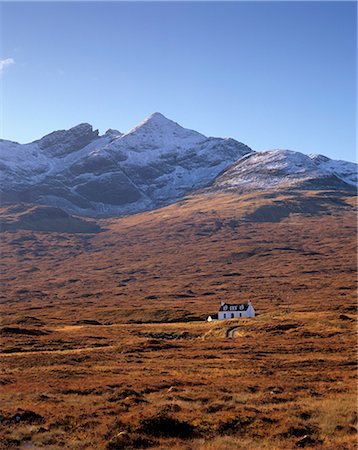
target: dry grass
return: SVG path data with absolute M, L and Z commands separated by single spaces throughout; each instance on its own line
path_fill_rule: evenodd
M 330 214 L 312 215 L 295 214 L 278 223 L 245 221 L 243 216 L 272 198 L 244 196 L 240 201 L 233 195 L 204 195 L 152 212 L 101 223 L 108 230 L 95 236 L 38 233 L 21 231 L 3 233 L 2 253 L 4 292 L 2 312 L 1 440 L 1 448 L 95 449 L 128 448 L 229 450 L 234 449 L 287 449 L 302 445 L 307 448 L 348 450 L 356 448 L 357 407 L 356 402 L 356 366 L 355 279 L 356 263 L 355 218 L 349 206 L 329 209 Z M 225 323 L 207 323 L 201 319 L 215 312 L 221 299 L 231 302 L 251 299 L 258 312 L 257 318 Z M 225 338 L 227 328 L 237 323 L 241 328 L 236 338 Z M 306 193 L 307 197 L 324 195 L 320 193 Z

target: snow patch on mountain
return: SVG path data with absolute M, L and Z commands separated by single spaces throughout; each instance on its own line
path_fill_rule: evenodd
M 339 160 L 333 160 L 323 155 L 317 154 L 308 155 L 315 163 L 321 171 L 335 175 L 347 183 L 353 186 L 357 186 L 358 182 L 357 164 L 351 162 Z
M 207 137 L 200 133 L 183 127 L 159 113 L 154 113 L 138 125 L 125 133 L 110 129 L 102 136 L 88 124 L 84 123 L 67 130 L 55 131 L 34 142 L 22 145 L 11 141 L 0 141 L 1 191 L 4 202 L 17 202 L 38 203 L 60 207 L 71 213 L 96 216 L 128 214 L 165 205 L 196 189 L 210 186 L 214 189 L 232 189 L 246 191 L 303 186 L 310 188 L 330 187 L 335 188 L 349 188 L 357 185 L 357 165 L 349 162 L 332 160 L 322 155 L 309 155 L 287 150 L 274 150 L 263 152 L 254 152 L 244 144 L 229 138 Z
M 357 165 L 349 162 L 332 160 L 322 155 L 307 155 L 289 150 L 269 150 L 271 151 L 259 152 L 247 155 L 233 165 L 215 181 L 214 188 L 226 189 L 257 190 L 277 188 L 288 188 L 298 186 L 321 184 L 326 180 L 329 187 L 341 186 L 345 183 L 352 186 L 357 184 Z
M 22 145 L 6 141 L 0 142 L 0 148 L 3 185 L 2 189 L 5 200 L 15 199 L 23 201 L 49 204 L 62 207 L 72 213 L 91 215 L 125 214 L 155 207 L 177 199 L 189 191 L 206 185 L 231 164 L 252 151 L 249 147 L 232 139 L 224 139 L 207 137 L 195 131 L 186 129 L 158 113 L 154 113 L 136 127 L 123 134 L 115 130 L 108 130 L 102 137 L 88 124 L 81 124 L 68 130 L 56 131 L 33 143 Z

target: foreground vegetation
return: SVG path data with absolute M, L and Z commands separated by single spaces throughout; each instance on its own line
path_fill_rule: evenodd
M 1 310 L 1 397 L 0 446 L 5 449 L 110 449 L 135 448 L 204 450 L 314 448 L 328 450 L 356 449 L 357 414 L 356 353 L 356 295 L 355 282 L 356 262 L 355 221 L 352 198 L 325 199 L 325 214 L 295 213 L 276 223 L 271 217 L 253 216 L 271 197 L 241 198 L 216 195 L 191 198 L 154 212 L 101 222 L 102 232 L 96 235 L 33 232 L 24 230 L 2 233 L 2 253 L 4 292 Z M 258 313 L 257 318 L 211 323 L 204 322 L 207 315 L 215 313 L 222 298 L 231 303 L 251 299 Z M 305 193 L 305 203 L 311 194 L 315 206 L 328 193 Z M 235 325 L 240 327 L 233 338 L 226 337 L 228 328 Z M 281 203 L 299 201 L 288 197 L 279 199 Z
M 3 331 L 5 372 L 2 381 L 2 391 L 6 406 L 2 412 L 3 448 L 17 448 L 20 444 L 30 440 L 35 447 L 56 448 L 174 448 L 203 449 L 312 447 L 326 449 L 348 449 L 356 447 L 356 391 L 354 339 L 354 319 L 349 315 L 283 313 L 265 314 L 256 318 L 230 322 L 240 327 L 234 338 L 225 338 L 229 323 L 208 324 L 204 323 L 142 325 L 86 325 L 50 327 L 28 318 L 28 324 L 9 327 Z

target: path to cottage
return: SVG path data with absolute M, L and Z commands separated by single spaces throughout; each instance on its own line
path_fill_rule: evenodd
M 239 329 L 239 326 L 237 326 L 229 328 L 226 332 L 226 337 L 234 338 L 235 336 L 236 331 L 240 330 Z

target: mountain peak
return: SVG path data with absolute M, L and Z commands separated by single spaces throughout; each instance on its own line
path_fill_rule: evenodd
M 154 112 L 140 123 L 125 134 L 124 137 L 134 136 L 138 139 L 142 140 L 159 142 L 162 144 L 166 141 L 176 139 L 174 140 L 193 139 L 196 141 L 205 139 L 205 136 L 193 130 L 187 129 L 175 122 L 167 118 L 162 114 L 158 112 Z
M 159 112 L 155 112 L 153 113 L 144 120 L 147 121 L 161 121 L 165 122 L 166 121 L 170 121 L 170 119 L 166 118 L 164 115 Z
M 119 131 L 115 129 L 109 128 L 111 129 L 109 129 L 105 132 L 104 136 L 113 137 L 120 137 L 124 134 Z
M 55 131 L 43 137 L 39 140 L 33 142 L 38 144 L 40 148 L 53 156 L 63 156 L 69 153 L 71 153 L 82 148 L 94 140 L 98 138 L 98 130 L 93 130 L 93 127 L 87 123 L 82 123 L 67 130 L 61 130 Z
M 143 127 L 148 128 L 153 127 L 153 129 L 163 128 L 170 127 L 174 126 L 182 128 L 180 125 L 173 121 L 167 118 L 162 114 L 158 112 L 154 112 L 154 113 L 150 115 L 147 117 L 136 126 L 129 131 L 128 133 L 135 131 Z
M 16 197 L 30 202 L 56 206 L 70 213 L 101 216 L 133 213 L 167 204 L 195 190 L 211 185 L 208 189 L 247 192 L 262 190 L 299 188 L 306 189 L 338 189 L 351 190 L 357 183 L 356 164 L 331 160 L 322 156 L 311 156 L 288 150 L 272 150 L 264 152 L 254 152 L 247 146 L 232 139 L 207 137 L 197 132 L 183 127 L 157 111 L 124 135 L 115 130 L 109 130 L 102 136 L 89 124 L 83 123 L 66 130 L 58 130 L 30 144 L 23 145 L 0 140 L 0 155 L 2 184 L 1 189 L 3 198 L 10 202 Z

